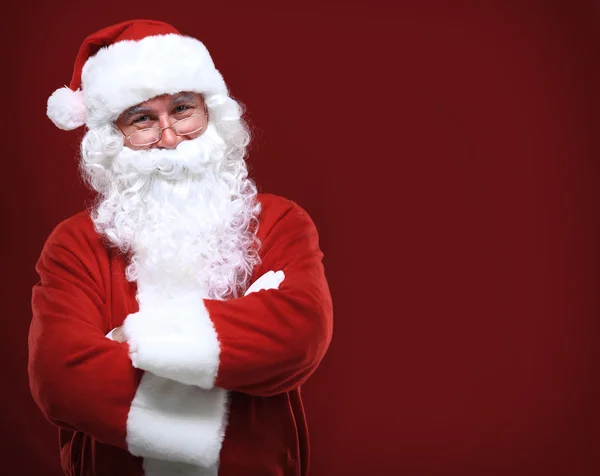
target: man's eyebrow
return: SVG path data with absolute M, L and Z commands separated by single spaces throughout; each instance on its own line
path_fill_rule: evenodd
M 141 105 L 136 105 L 138 106 L 133 106 L 125 111 L 122 115 L 124 121 L 128 121 L 131 117 L 137 114 L 143 113 L 144 114 L 150 114 L 154 111 L 152 109 Z M 198 98 L 194 93 L 190 92 L 185 92 L 187 93 L 182 93 L 175 97 L 171 101 L 171 105 L 189 102 L 193 102 L 194 103 L 198 102 Z
M 149 114 L 153 112 L 152 109 L 149 108 L 145 106 L 138 105 L 130 108 L 126 110 L 123 114 L 123 118 L 126 122 L 127 121 L 133 116 L 140 113 Z

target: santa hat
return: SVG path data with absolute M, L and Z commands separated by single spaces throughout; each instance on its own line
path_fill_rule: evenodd
M 204 44 L 196 39 L 183 35 L 170 25 L 159 21 L 143 20 L 131 20 L 101 30 L 87 37 L 78 52 L 70 85 L 56 90 L 48 100 L 47 115 L 58 128 L 72 130 L 85 124 L 91 129 L 116 120 L 125 109 L 159 95 L 188 91 L 201 93 L 206 96 L 222 93 L 227 94 L 227 87 Z

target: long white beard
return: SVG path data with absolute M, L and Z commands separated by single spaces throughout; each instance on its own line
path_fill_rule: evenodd
M 92 214 L 96 228 L 123 251 L 131 254 L 131 260 L 127 270 L 127 278 L 159 290 L 166 297 L 190 291 L 199 292 L 204 296 L 221 299 L 238 296 L 245 288 L 253 267 L 258 261 L 256 230 L 256 216 L 259 210 L 256 200 L 256 187 L 247 177 L 245 163 L 230 163 L 227 159 L 227 144 L 219 135 L 214 125 L 210 124 L 199 138 L 181 142 L 176 149 L 131 150 L 125 147 L 114 157 L 106 191 Z

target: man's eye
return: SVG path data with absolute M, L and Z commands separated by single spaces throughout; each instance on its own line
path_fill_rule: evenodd
M 193 106 L 187 105 L 178 105 L 174 110 L 174 112 L 178 113 L 185 112 L 185 111 L 193 108 Z
M 132 122 L 132 124 L 136 124 L 143 123 L 149 121 L 149 116 L 145 115 L 135 118 Z

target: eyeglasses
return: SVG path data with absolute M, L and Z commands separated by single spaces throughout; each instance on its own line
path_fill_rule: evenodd
M 121 131 L 125 137 L 133 146 L 140 147 L 148 146 L 156 143 L 160 141 L 164 130 L 171 129 L 176 135 L 181 136 L 190 135 L 199 132 L 205 127 L 206 123 L 207 114 L 193 114 L 188 117 L 175 121 L 169 126 L 163 128 L 159 127 L 154 127 L 138 130 L 126 135 Z

